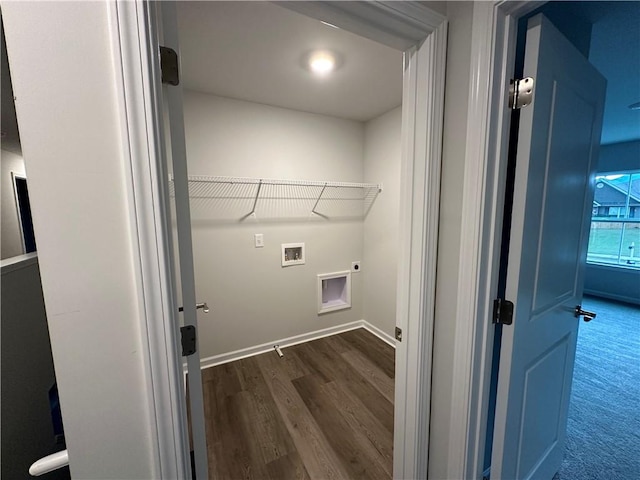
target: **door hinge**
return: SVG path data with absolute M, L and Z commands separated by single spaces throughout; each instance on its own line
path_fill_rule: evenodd
M 179 85 L 179 68 L 178 55 L 175 50 L 168 47 L 160 46 L 160 58 L 162 77 L 162 83 L 175 86 Z
M 398 341 L 402 341 L 402 331 L 399 327 L 395 327 L 395 339 Z
M 513 314 L 514 306 L 513 302 L 508 301 L 503 299 L 495 299 L 493 307 L 493 324 L 511 325 L 513 321 Z
M 189 325 L 180 328 L 181 336 L 182 356 L 188 356 L 194 354 L 196 351 L 196 330 L 195 326 Z
M 509 109 L 519 109 L 528 105 L 532 102 L 534 86 L 534 79 L 531 77 L 527 77 L 523 79 L 513 80 L 510 82 L 509 93 Z

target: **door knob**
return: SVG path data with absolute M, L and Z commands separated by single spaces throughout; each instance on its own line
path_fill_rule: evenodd
M 209 308 L 206 302 L 202 302 L 204 303 L 197 303 L 196 305 L 196 309 L 202 309 L 204 313 L 209 313 Z M 179 307 L 179 312 L 183 312 L 184 311 L 184 307 Z
M 582 315 L 584 322 L 588 322 L 596 318 L 596 313 L 587 311 L 582 309 L 580 304 L 575 307 L 574 313 L 574 317 L 578 318 Z

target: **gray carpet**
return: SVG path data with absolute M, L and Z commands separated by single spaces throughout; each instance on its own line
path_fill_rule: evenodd
M 597 312 L 597 318 L 589 323 L 581 322 L 580 326 L 572 392 L 568 421 L 566 453 L 561 469 L 556 477 L 562 480 L 627 480 L 640 479 L 640 307 L 588 297 L 583 301 L 583 309 Z

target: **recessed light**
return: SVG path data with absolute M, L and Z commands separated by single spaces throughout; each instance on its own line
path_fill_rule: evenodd
M 336 66 L 336 56 L 332 52 L 325 50 L 319 50 L 311 53 L 308 58 L 308 66 L 313 73 L 323 76 L 328 74 L 334 70 Z

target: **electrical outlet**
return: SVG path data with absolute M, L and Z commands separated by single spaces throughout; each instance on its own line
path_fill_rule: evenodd
M 264 238 L 263 234 L 255 234 L 254 236 L 255 244 L 255 248 L 260 248 L 264 247 Z
M 356 262 L 352 262 L 351 269 L 351 270 L 353 273 L 360 272 L 361 270 L 361 261 L 354 261 Z

